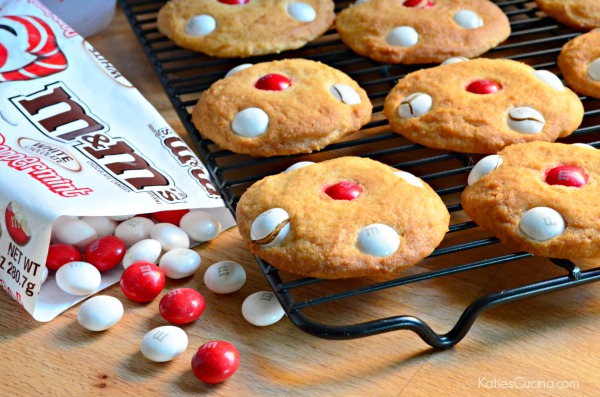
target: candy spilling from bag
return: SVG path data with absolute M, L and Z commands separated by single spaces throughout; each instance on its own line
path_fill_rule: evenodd
M 153 107 L 113 66 L 86 41 L 36 0 L 14 0 L 0 2 L 0 199 L 0 285 L 38 321 L 48 321 L 89 295 L 71 295 L 58 288 L 54 271 L 42 286 L 50 244 L 57 241 L 52 235 L 53 223 L 65 216 L 81 220 L 105 216 L 117 217 L 177 210 L 201 209 L 217 219 L 223 229 L 233 226 L 234 220 L 210 180 L 207 170 L 186 144 Z M 100 285 L 91 295 L 118 281 L 125 267 L 116 266 L 103 272 Z M 69 233 L 75 233 L 73 245 L 87 246 L 82 237 L 90 229 L 67 229 L 66 235 L 58 239 L 70 238 Z M 125 223 L 123 234 L 125 238 L 138 229 Z M 187 227 L 192 230 L 197 223 L 192 221 Z M 200 242 L 191 239 L 190 246 Z

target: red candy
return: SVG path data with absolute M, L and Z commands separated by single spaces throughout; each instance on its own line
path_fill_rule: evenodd
M 62 266 L 67 263 L 78 261 L 82 261 L 82 255 L 78 249 L 74 246 L 67 244 L 61 243 L 53 244 L 49 246 L 47 259 L 46 260 L 46 267 L 51 270 L 58 270 Z
M 152 218 L 158 223 L 170 223 L 179 226 L 180 221 L 183 216 L 190 212 L 188 209 L 183 209 L 181 210 L 175 210 L 163 211 L 157 212 L 152 214 Z
M 476 94 L 490 94 L 495 93 L 501 90 L 502 86 L 498 83 L 492 80 L 487 80 L 483 79 L 485 80 L 480 80 L 474 81 L 467 86 L 466 89 L 469 92 Z
M 280 91 L 289 88 L 291 84 L 291 80 L 284 76 L 279 74 L 267 74 L 259 79 L 256 83 L 255 86 L 257 89 L 273 91 Z
M 403 6 L 410 7 L 428 9 L 434 6 L 436 4 L 431 0 L 407 0 L 403 2 Z
M 121 276 L 120 283 L 121 288 L 126 297 L 131 300 L 137 302 L 142 303 L 151 301 L 158 296 L 164 287 L 165 281 L 165 276 L 161 268 L 150 262 L 140 261 L 131 265 L 125 270 Z
M 224 341 L 218 340 L 205 343 L 197 350 L 192 359 L 192 367 L 194 375 L 203 382 L 211 384 L 215 384 L 224 381 L 233 375 L 238 368 L 240 359 L 238 350 L 231 343 Z
M 329 186 L 323 191 L 334 200 L 346 200 L 350 201 L 358 197 L 362 192 L 362 188 L 358 185 L 352 182 L 342 182 Z
M 573 166 L 559 166 L 549 170 L 546 175 L 546 182 L 550 185 L 560 185 L 570 187 L 580 187 L 586 184 L 588 180 L 588 176 L 581 168 Z
M 217 0 L 221 3 L 231 5 L 243 5 L 249 2 L 251 0 Z
M 175 324 L 188 324 L 198 319 L 205 309 L 206 305 L 204 297 L 196 290 L 189 288 L 179 288 L 171 291 L 163 296 L 159 304 L 159 311 L 163 317 L 168 321 Z
M 85 261 L 93 265 L 100 271 L 106 271 L 111 269 L 118 265 L 122 260 L 126 251 L 126 247 L 123 241 L 117 237 L 112 235 L 108 235 L 95 240 L 88 245 L 84 255 Z

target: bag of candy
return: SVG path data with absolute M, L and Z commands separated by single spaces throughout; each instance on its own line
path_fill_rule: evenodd
M 150 228 L 135 226 L 146 221 L 130 221 L 131 216 L 140 214 L 153 225 L 164 222 L 151 214 L 205 211 L 208 215 L 192 218 L 217 220 L 204 226 L 187 221 L 188 228 L 200 229 L 216 225 L 226 229 L 235 223 L 210 179 L 207 170 L 194 153 L 145 98 L 110 63 L 79 35 L 36 0 L 12 0 L 0 2 L 0 285 L 38 321 L 48 321 L 69 307 L 119 280 L 123 265 L 101 270 L 101 283 L 92 290 L 72 290 L 68 293 L 56 283 L 56 266 L 48 272 L 47 261 L 50 246 L 56 244 L 76 245 L 84 262 L 88 246 L 108 232 L 100 224 L 114 231 L 123 222 L 131 222 L 129 234 L 140 228 L 142 238 L 148 238 Z M 192 237 L 187 245 L 192 246 L 199 242 Z M 128 247 L 136 242 L 134 237 L 127 242 Z M 57 226 L 65 221 L 69 226 Z

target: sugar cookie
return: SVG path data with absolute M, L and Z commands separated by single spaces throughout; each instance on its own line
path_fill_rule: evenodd
M 535 0 L 538 7 L 550 17 L 555 19 L 564 24 L 576 29 L 587 30 L 600 26 L 600 0 Z
M 287 50 L 299 48 L 323 34 L 330 28 L 335 18 L 333 0 L 323 0 L 281 1 L 275 0 L 172 0 L 162 7 L 158 15 L 158 29 L 180 46 L 212 56 L 225 58 L 272 54 Z
M 332 279 L 391 274 L 417 263 L 431 253 L 442 240 L 448 228 L 449 214 L 442 200 L 425 182 L 411 174 L 393 168 L 371 159 L 355 157 L 343 157 L 302 167 L 295 170 L 267 177 L 251 186 L 242 196 L 237 206 L 237 219 L 240 232 L 251 251 L 277 268 L 294 274 Z
M 600 159 L 600 151 L 592 147 L 544 142 L 532 142 L 507 147 L 497 154 L 485 158 L 476 164 L 471 173 L 468 186 L 462 194 L 462 204 L 465 211 L 475 222 L 496 236 L 509 247 L 541 256 L 570 259 L 600 256 Z
M 340 12 L 336 20 L 336 27 L 342 40 L 357 53 L 381 62 L 407 64 L 441 62 L 450 57 L 463 56 L 471 58 L 481 55 L 505 40 L 510 35 L 511 29 L 508 19 L 499 7 L 487 0 L 368 0 L 357 2 Z
M 389 121 L 391 129 L 417 143 L 434 148 L 473 153 L 494 153 L 510 144 L 532 141 L 552 141 L 570 134 L 579 126 L 583 118 L 584 108 L 577 95 L 563 85 L 557 76 L 548 71 L 534 69 L 523 63 L 506 59 L 488 59 L 480 58 L 421 70 L 405 75 L 390 92 L 385 101 L 383 113 Z
M 221 147 L 234 152 L 266 157 L 299 153 L 310 153 L 338 140 L 359 129 L 371 119 L 372 105 L 365 91 L 345 73 L 321 63 L 302 59 L 289 59 L 285 60 L 260 63 L 243 69 L 216 82 L 203 94 L 192 112 L 192 121 L 203 136 L 212 140 Z
M 571 40 L 563 46 L 558 57 L 558 65 L 562 73 L 565 80 L 575 92 L 585 95 L 600 98 L 600 29 L 595 29 Z

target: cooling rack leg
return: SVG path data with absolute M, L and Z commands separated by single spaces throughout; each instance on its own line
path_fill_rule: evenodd
M 478 317 L 485 311 L 503 304 L 599 281 L 600 281 L 600 268 L 588 270 L 583 272 L 577 267 L 573 265 L 568 265 L 566 261 L 558 266 L 565 267 L 569 270 L 569 275 L 559 277 L 487 295 L 479 298 L 466 308 L 453 328 L 448 333 L 441 335 L 437 333 L 427 324 L 418 318 L 404 315 L 391 317 L 357 324 L 335 326 L 318 323 L 311 320 L 299 310 L 291 312 L 287 315 L 295 325 L 306 332 L 325 339 L 351 339 L 399 330 L 409 330 L 414 332 L 427 344 L 438 349 L 448 349 L 460 342 L 467 334 Z
M 551 259 L 551 262 L 560 267 L 568 271 L 569 273 L 569 277 L 574 280 L 579 280 L 581 277 L 581 271 L 579 267 L 578 267 L 572 262 L 568 260 L 562 259 Z

